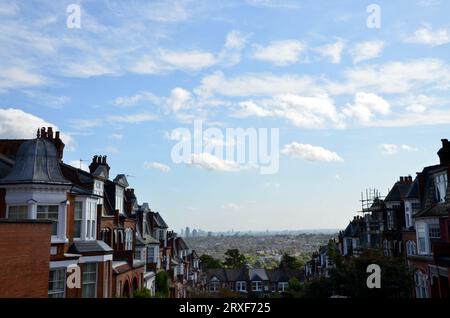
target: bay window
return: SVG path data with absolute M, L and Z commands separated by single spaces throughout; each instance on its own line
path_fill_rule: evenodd
M 82 210 L 83 206 L 82 202 L 78 201 L 74 203 L 74 229 L 73 234 L 74 238 L 81 238 L 82 220 Z
M 260 281 L 256 281 L 252 282 L 252 291 L 258 291 L 256 292 L 262 291 L 262 282 Z
M 288 287 L 288 282 L 279 282 L 278 285 L 278 289 L 280 292 L 284 292 L 287 291 Z
M 58 234 L 58 219 L 59 209 L 58 205 L 38 205 L 37 207 L 37 211 L 36 218 L 39 219 L 46 219 L 54 221 L 52 225 L 52 229 L 51 234 L 55 236 Z
M 48 292 L 48 297 L 51 298 L 63 298 L 65 295 L 66 272 L 66 268 L 61 268 L 57 269 L 53 269 L 49 271 Z
M 97 263 L 85 263 L 83 266 L 83 275 L 82 290 L 82 294 L 83 298 L 96 298 L 97 296 Z
M 8 219 L 13 220 L 17 220 L 28 219 L 28 206 L 26 205 L 17 205 L 15 206 L 9 206 L 8 209 Z
M 246 282 L 244 281 L 239 281 L 237 282 L 236 283 L 236 291 L 241 292 L 246 292 Z

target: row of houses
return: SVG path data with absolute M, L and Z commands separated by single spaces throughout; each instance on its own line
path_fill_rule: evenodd
M 110 177 L 110 168 L 106 156 L 94 156 L 87 171 L 63 163 L 64 145 L 59 132 L 54 132 L 51 127 L 38 130 L 36 138 L 20 140 L 0 140 L 0 254 L 2 258 L 0 270 L 7 274 L 0 277 L 0 297 L 97 297 L 101 298 L 116 297 L 132 297 L 137 290 L 147 288 L 154 296 L 156 292 L 155 277 L 159 271 L 166 271 L 170 279 L 170 297 L 185 297 L 198 282 L 200 268 L 198 255 L 187 246 L 186 242 L 168 227 L 160 213 L 153 211 L 148 203 L 139 203 L 134 191 L 130 186 L 125 174 Z M 79 274 L 79 284 L 73 288 L 67 281 L 72 272 Z
M 275 269 L 254 269 L 246 267 L 245 268 L 235 269 L 224 268 L 208 269 L 205 272 L 206 286 L 206 292 L 213 295 L 223 291 L 232 292 L 239 294 L 243 297 L 267 297 L 276 294 L 282 294 L 288 291 L 289 282 L 295 277 L 300 282 L 304 282 L 304 272 L 301 270 L 295 270 L 287 268 Z
M 364 249 L 380 249 L 386 257 L 403 258 L 409 268 L 413 270 L 415 287 L 411 294 L 415 298 L 449 298 L 450 270 L 450 191 L 449 183 L 450 175 L 450 142 L 446 139 L 442 139 L 442 146 L 437 153 L 439 160 L 438 164 L 425 167 L 413 177 L 409 176 L 401 176 L 389 192 L 387 196 L 383 197 L 377 192 L 363 200 L 363 208 L 360 215 L 354 217 L 344 231 L 340 232 L 338 241 L 333 245 L 341 252 L 344 257 L 358 257 Z M 327 270 L 335 265 L 328 260 L 328 248 L 323 247 L 306 266 L 307 276 L 320 275 L 327 275 Z

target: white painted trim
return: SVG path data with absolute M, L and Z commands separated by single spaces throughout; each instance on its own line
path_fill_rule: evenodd
M 106 254 L 108 255 L 89 256 L 83 256 L 79 258 L 79 262 L 77 262 L 81 264 L 84 263 L 90 263 L 99 262 L 112 261 L 113 257 L 113 255 L 111 254 Z
M 49 269 L 66 268 L 71 265 L 77 265 L 77 259 L 75 259 L 73 260 L 55 261 L 51 261 L 49 267 L 51 268 Z

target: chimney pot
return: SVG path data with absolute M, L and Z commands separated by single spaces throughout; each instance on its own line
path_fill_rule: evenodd
M 49 139 L 53 139 L 53 132 L 52 127 L 48 127 L 47 129 L 48 133 L 48 137 Z
M 55 133 L 55 139 L 60 139 L 60 133 L 61 132 L 57 131 Z
M 102 159 L 102 164 L 106 164 L 107 160 L 107 156 L 103 156 Z

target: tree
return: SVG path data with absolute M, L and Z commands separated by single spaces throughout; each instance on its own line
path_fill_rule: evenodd
M 292 297 L 299 298 L 303 297 L 304 291 L 304 287 L 301 283 L 297 278 L 294 277 L 290 279 L 288 283 L 288 288 L 285 294 L 285 297 Z
M 238 249 L 230 249 L 225 252 L 225 260 L 224 265 L 229 268 L 242 268 L 244 267 L 246 263 L 246 259 L 244 255 L 240 253 Z
M 163 298 L 167 298 L 169 295 L 169 277 L 168 273 L 164 271 L 161 271 L 156 274 L 155 281 L 156 293 L 158 297 Z
M 286 253 L 285 252 L 282 256 L 279 266 L 280 269 L 285 268 L 287 268 L 295 270 L 303 268 L 304 264 L 302 260 L 298 259 L 297 258 Z
M 221 261 L 212 257 L 212 256 L 205 254 L 204 254 L 200 256 L 200 260 L 204 268 L 204 269 L 213 268 L 219 268 L 223 267 Z
M 406 266 L 402 258 L 395 258 L 382 255 L 380 251 L 370 250 L 366 250 L 358 257 L 352 258 L 347 261 L 337 261 L 335 269 L 330 270 L 330 279 L 334 292 L 339 295 L 348 296 L 354 298 L 408 298 L 414 283 L 412 271 Z M 377 264 L 381 269 L 381 288 L 376 288 L 372 289 L 368 288 L 366 283 L 369 275 L 366 268 L 371 264 Z

